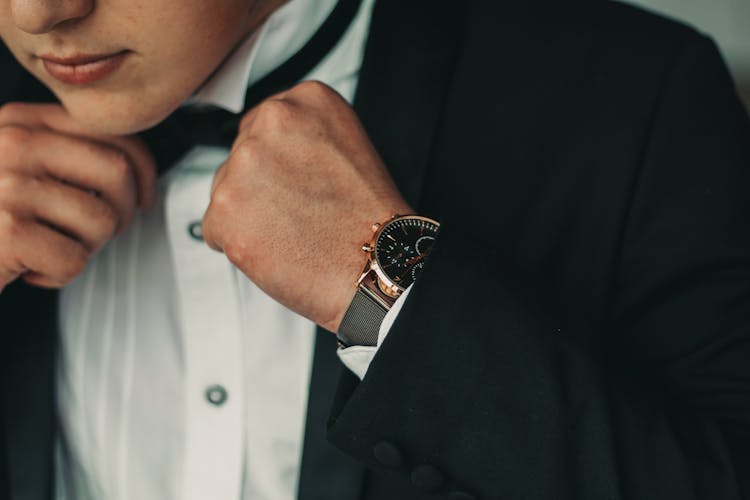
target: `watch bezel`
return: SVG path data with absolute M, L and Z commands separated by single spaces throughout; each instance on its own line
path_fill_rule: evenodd
M 374 235 L 370 244 L 372 249 L 370 256 L 371 268 L 376 274 L 378 278 L 378 284 L 381 290 L 387 295 L 396 298 L 406 290 L 391 279 L 381 267 L 378 256 L 378 248 L 377 243 L 383 232 L 389 227 L 403 220 L 420 220 L 434 225 L 440 228 L 440 223 L 433 219 L 424 216 L 416 215 L 400 215 L 395 216 L 378 228 Z

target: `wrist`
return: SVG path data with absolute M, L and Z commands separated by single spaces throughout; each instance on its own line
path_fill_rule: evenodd
M 367 263 L 357 283 L 357 289 L 354 296 L 344 314 L 337 330 L 340 342 L 345 346 L 352 345 L 376 345 L 378 332 L 383 319 L 397 298 L 414 282 L 424 266 L 424 261 L 430 253 L 439 228 L 439 223 L 432 219 L 417 215 L 394 215 L 384 222 L 377 223 L 372 226 L 373 234 L 370 240 L 362 245 L 362 249 L 367 255 Z

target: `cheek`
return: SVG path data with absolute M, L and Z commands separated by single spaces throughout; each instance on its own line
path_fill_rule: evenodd
M 155 19 L 151 27 L 152 34 L 145 50 L 151 51 L 161 59 L 159 63 L 164 64 L 185 67 L 200 65 L 214 67 L 225 57 L 229 50 L 239 42 L 249 30 L 251 25 L 247 1 L 236 1 L 218 0 L 206 1 L 202 0 L 198 2 L 188 2 L 179 15 Z
M 215 7 L 220 4 L 225 8 L 207 12 L 201 8 L 189 9 L 181 15 L 164 18 L 153 17 L 147 25 L 141 25 L 139 37 L 134 42 L 135 57 L 118 82 L 98 88 L 67 91 L 58 95 L 75 120 L 88 129 L 111 134 L 128 134 L 140 131 L 155 125 L 175 109 L 205 82 L 237 43 L 244 39 L 247 32 L 246 6 L 241 9 L 227 9 L 228 2 L 222 0 L 215 2 L 201 2 L 202 6 Z
M 22 63 L 54 92 L 76 121 L 93 132 L 115 134 L 130 134 L 149 128 L 163 119 L 189 97 L 213 72 L 234 47 L 255 27 L 253 9 L 256 4 L 251 0 L 147 0 L 130 0 L 121 5 L 119 0 L 112 0 L 111 8 L 92 18 L 88 26 L 97 28 L 80 33 L 81 38 L 87 36 L 107 47 L 127 48 L 133 51 L 132 60 L 110 79 L 88 87 L 74 87 L 62 85 L 47 74 L 36 60 L 30 59 L 20 47 L 23 39 L 14 40 L 16 30 L 5 14 L 0 17 L 0 37 Z M 8 0 L 0 0 L 0 15 L 8 12 Z M 44 45 L 32 39 L 27 41 L 30 48 Z M 107 33 L 108 43 L 101 42 L 101 33 Z

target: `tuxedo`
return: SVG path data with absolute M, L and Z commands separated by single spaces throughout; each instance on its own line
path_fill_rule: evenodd
M 713 43 L 689 28 L 613 2 L 585 1 L 546 5 L 512 1 L 441 2 L 380 0 L 375 8 L 354 106 L 403 195 L 418 212 L 442 221 L 435 248 L 362 382 L 339 365 L 332 333 L 319 330 L 311 380 L 299 499 L 602 499 L 750 499 L 750 215 L 750 123 Z M 54 368 L 57 332 L 57 294 L 15 283 L 0 296 L 2 421 L 0 486 L 11 500 L 46 500 L 51 495 L 53 441 L 55 437 Z M 0 57 L 0 102 L 50 98 L 5 52 Z

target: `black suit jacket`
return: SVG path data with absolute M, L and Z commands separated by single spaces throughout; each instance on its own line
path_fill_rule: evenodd
M 750 495 L 750 124 L 714 44 L 691 29 L 613 2 L 574 2 L 378 0 L 354 106 L 404 194 L 415 207 L 443 222 L 435 249 L 397 321 L 361 383 L 338 366 L 330 333 L 318 333 L 300 485 L 300 499 L 623 499 L 736 500 Z M 15 284 L 0 297 L 4 444 L 2 489 L 14 500 L 46 500 L 50 489 L 56 304 L 55 294 Z M 36 92 L 6 54 L 2 56 L 2 100 L 35 99 Z

